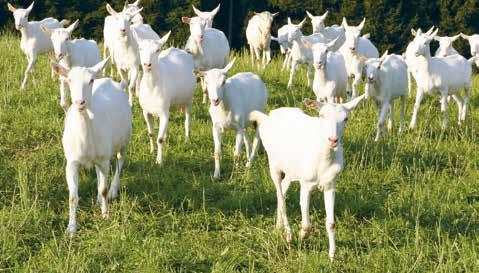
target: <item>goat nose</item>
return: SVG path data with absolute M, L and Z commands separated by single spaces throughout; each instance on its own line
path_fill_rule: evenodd
M 125 33 L 126 31 L 126 29 L 120 29 L 120 32 Z
M 211 101 L 214 106 L 215 104 L 215 106 L 219 104 L 219 99 L 212 99 Z
M 355 47 L 351 47 L 350 49 L 351 51 L 355 51 Z
M 333 143 L 337 143 L 338 141 L 338 139 L 334 137 L 328 137 L 328 140 Z

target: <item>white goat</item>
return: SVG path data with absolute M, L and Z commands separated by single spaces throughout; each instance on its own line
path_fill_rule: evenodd
M 205 21 L 199 17 L 182 17 L 182 21 L 187 24 L 189 24 L 190 31 L 190 35 L 185 47 L 186 51 L 193 55 L 193 57 L 195 64 L 195 69 L 203 71 L 215 68 L 223 68 L 228 64 L 230 48 L 228 41 L 224 33 L 218 29 L 206 27 L 206 21 Z M 203 95 L 203 103 L 206 103 L 207 99 L 206 87 L 202 79 L 200 79 Z
M 134 37 L 138 37 L 143 40 L 147 39 L 150 40 L 158 40 L 162 38 L 154 31 L 150 25 L 142 23 L 137 23 L 132 25 L 131 24 L 131 29 L 134 34 Z
M 239 73 L 227 79 L 227 73 L 232 67 L 235 60 L 232 60 L 224 69 L 213 69 L 206 71 L 197 71 L 195 72 L 198 77 L 203 77 L 208 91 L 208 95 L 211 102 L 209 111 L 212 121 L 212 127 L 214 143 L 214 148 L 215 166 L 214 177 L 219 179 L 220 175 L 221 143 L 221 135 L 225 129 L 232 127 L 237 130 L 236 139 L 236 143 L 234 153 L 235 158 L 239 158 L 243 140 L 245 142 L 247 162 L 247 167 L 250 167 L 256 154 L 259 143 L 259 134 L 256 132 L 251 152 L 249 137 L 246 128 L 249 122 L 249 114 L 253 111 L 264 111 L 268 96 L 268 91 L 262 80 L 256 75 L 249 72 Z
M 43 25 L 49 29 L 53 29 L 62 27 L 68 23 L 68 20 L 62 20 L 60 23 L 57 19 L 51 18 L 46 18 L 41 21 L 28 21 L 28 17 L 34 6 L 34 2 L 32 2 L 28 8 L 24 9 L 14 7 L 9 3 L 7 3 L 8 10 L 13 13 L 16 29 L 21 32 L 21 38 L 20 47 L 22 51 L 26 56 L 28 63 L 27 67 L 24 73 L 24 77 L 21 85 L 21 89 L 25 88 L 28 78 L 28 74 L 32 72 L 32 78 L 35 83 L 35 78 L 33 77 L 34 71 L 34 65 L 38 54 L 47 53 L 51 52 L 53 49 L 52 43 L 49 37 L 41 30 L 41 25 Z M 52 75 L 53 77 L 53 70 Z
M 270 62 L 271 58 L 270 44 L 271 40 L 271 28 L 274 17 L 278 15 L 278 13 L 272 13 L 265 11 L 260 13 L 256 13 L 248 22 L 246 30 L 246 35 L 247 41 L 249 45 L 251 57 L 251 64 L 254 65 L 254 57 L 255 55 L 258 62 L 261 60 L 260 53 L 262 50 L 262 62 L 263 68 Z
M 291 20 L 289 17 L 288 20 L 289 29 L 288 36 L 288 41 L 292 44 L 292 48 L 290 53 L 291 57 L 291 69 L 289 79 L 287 86 L 288 90 L 292 87 L 294 75 L 296 71 L 298 65 L 303 64 L 307 66 L 306 74 L 307 78 L 307 83 L 308 87 L 311 87 L 311 82 L 310 71 L 313 65 L 313 54 L 310 48 L 306 47 L 303 42 L 303 40 L 307 40 L 312 44 L 318 43 L 320 42 L 325 43 L 328 41 L 323 35 L 319 34 L 315 34 L 307 36 L 303 36 L 301 30 L 306 21 L 306 17 L 303 21 L 296 25 L 292 24 Z
M 154 152 L 153 129 L 153 117 L 158 116 L 160 120 L 159 131 L 157 139 L 158 150 L 156 160 L 158 164 L 162 164 L 162 149 L 164 141 L 166 137 L 171 107 L 177 107 L 184 108 L 185 112 L 185 134 L 188 139 L 189 133 L 193 96 L 196 85 L 196 79 L 192 73 L 194 69 L 194 62 L 192 56 L 184 51 L 176 48 L 170 48 L 160 53 L 160 49 L 167 41 L 171 32 L 170 32 L 159 40 L 143 40 L 139 39 L 141 61 L 144 73 L 140 83 L 139 100 L 147 126 L 150 143 L 150 151 Z
M 327 39 L 332 40 L 337 39 L 339 36 L 339 39 L 337 43 L 338 45 L 342 45 L 345 41 L 345 29 L 341 26 L 335 25 L 328 27 L 326 27 L 324 22 L 328 14 L 328 10 L 321 16 L 315 16 L 310 13 L 311 12 L 306 11 L 307 15 L 311 19 L 311 23 L 313 28 L 313 33 L 316 34 L 321 34 L 327 38 Z M 339 48 L 332 50 L 335 51 L 340 48 L 338 47 Z
M 335 221 L 334 217 L 335 185 L 336 178 L 343 168 L 343 154 L 341 140 L 344 127 L 351 110 L 359 103 L 364 95 L 344 104 L 323 104 L 317 101 L 307 100 L 307 104 L 316 107 L 319 112 L 319 117 L 311 117 L 298 108 L 281 108 L 271 111 L 268 116 L 258 111 L 253 111 L 250 115 L 250 120 L 258 123 L 258 131 L 268 156 L 270 174 L 276 188 L 277 204 L 277 218 L 276 227 L 279 229 L 284 227 L 287 241 L 291 241 L 292 237 L 287 217 L 285 200 L 287 191 L 292 181 L 300 181 L 300 201 L 302 220 L 300 238 L 304 239 L 308 234 L 311 224 L 309 214 L 309 208 L 311 193 L 316 188 L 324 192 L 324 198 L 326 214 L 326 228 L 329 239 L 329 258 L 333 259 L 336 247 L 335 242 Z
M 101 55 L 100 50 L 97 44 L 94 40 L 77 39 L 71 40 L 71 34 L 78 24 L 78 20 L 77 20 L 67 28 L 58 28 L 51 30 L 44 26 L 41 26 L 43 31 L 48 34 L 52 42 L 55 56 L 62 66 L 69 68 L 76 66 L 85 67 L 89 67 L 93 66 L 101 61 Z M 65 78 L 60 77 L 60 93 L 61 97 L 60 102 L 61 107 L 66 111 L 68 108 L 67 98 L 68 84 Z
M 344 27 L 346 39 L 340 50 L 345 59 L 347 72 L 349 77 L 353 77 L 352 83 L 348 82 L 348 90 L 352 92 L 352 96 L 353 98 L 357 96 L 358 87 L 361 80 L 364 64 L 361 56 L 368 58 L 379 58 L 379 53 L 374 45 L 365 37 L 361 37 L 361 31 L 365 24 L 365 19 L 357 26 L 349 26 L 345 18 L 343 18 L 342 26 Z
M 277 37 L 275 37 L 271 36 L 271 40 L 275 41 L 279 44 L 281 53 L 285 55 L 285 59 L 283 63 L 282 70 L 284 70 L 290 67 L 291 65 L 291 54 L 292 44 L 288 39 L 288 34 L 291 29 L 294 28 L 294 25 L 286 24 L 278 29 L 277 33 Z
M 434 39 L 435 40 L 439 42 L 439 47 L 436 51 L 435 53 L 435 57 L 444 57 L 452 55 L 459 54 L 455 48 L 453 46 L 453 42 L 457 40 L 460 36 L 460 34 L 458 34 L 458 35 L 450 37 L 446 36 L 435 36 Z
M 460 55 L 452 55 L 444 58 L 436 57 L 431 57 L 430 50 L 430 43 L 439 30 L 437 28 L 436 31 L 430 35 L 425 35 L 417 36 L 413 45 L 413 51 L 416 56 L 420 56 L 417 63 L 417 72 L 415 77 L 417 84 L 417 89 L 416 98 L 413 115 L 411 120 L 410 127 L 413 130 L 416 126 L 416 122 L 419 109 L 424 93 L 432 94 L 436 91 L 440 92 L 441 112 L 443 117 L 442 122 L 442 129 L 446 128 L 448 121 L 446 112 L 448 103 L 447 99 L 448 95 L 452 95 L 458 106 L 458 123 L 461 124 L 465 120 L 468 98 L 471 86 L 471 79 L 472 69 L 471 64 L 476 60 L 474 56 L 469 61 Z M 466 90 L 464 98 L 459 95 L 462 89 Z
M 103 33 L 104 35 L 103 54 L 105 58 L 113 55 L 113 48 L 118 40 L 118 33 L 116 29 L 115 23 L 115 19 L 111 15 L 105 16 Z M 129 5 L 128 0 L 126 0 L 125 4 L 121 13 L 134 14 L 130 21 L 134 25 L 143 23 L 143 18 L 138 11 L 140 10 L 139 5 L 140 0 L 139 0 Z M 112 57 L 111 62 L 110 76 L 113 76 L 113 72 L 115 64 L 115 61 Z
M 318 43 L 312 44 L 308 41 L 304 39 L 303 40 L 304 45 L 312 50 L 313 56 L 313 65 L 315 69 L 315 72 L 313 84 L 313 91 L 315 94 L 317 100 L 327 100 L 328 103 L 340 102 L 341 98 L 345 98 L 348 79 L 344 57 L 340 54 L 332 51 L 339 37 L 334 40 L 326 44 L 324 43 Z
M 79 168 L 83 166 L 88 168 L 94 165 L 96 169 L 98 182 L 98 199 L 101 203 L 101 211 L 104 218 L 108 217 L 108 201 L 117 197 L 119 188 L 119 178 L 132 128 L 132 115 L 126 94 L 122 92 L 123 86 L 107 78 L 99 79 L 108 60 L 107 59 L 92 67 L 74 67 L 70 69 L 56 63 L 52 63 L 53 70 L 63 77 L 67 78 L 70 86 L 73 103 L 66 115 L 62 142 L 66 159 L 66 176 L 69 192 L 69 218 L 68 231 L 72 237 L 76 234 L 77 227 L 76 212 L 79 198 L 78 193 Z M 117 162 L 115 172 L 109 191 L 107 183 L 110 170 L 110 159 L 116 155 Z
M 393 126 L 394 108 L 394 101 L 399 98 L 400 100 L 400 114 L 399 133 L 402 132 L 407 91 L 407 70 L 408 68 L 401 56 L 393 54 L 389 56 L 387 52 L 379 59 L 375 58 L 370 59 L 365 63 L 367 82 L 366 80 L 365 93 L 366 97 L 372 97 L 378 109 L 378 116 L 377 133 L 374 141 L 379 141 L 381 132 L 384 130 L 384 123 L 388 109 L 389 109 L 388 130 L 391 131 Z
M 470 45 L 470 52 L 472 56 L 473 57 L 478 56 L 479 50 L 479 34 L 470 35 L 466 35 L 462 33 L 459 35 L 464 39 L 468 40 L 468 41 Z M 478 66 L 479 68 L 479 58 L 476 58 L 476 66 Z
M 192 6 L 194 13 L 203 20 L 205 21 L 206 27 L 207 28 L 212 28 L 213 24 L 213 19 L 220 9 L 220 4 L 218 4 L 218 6 L 216 8 L 209 12 L 199 11 L 193 4 Z
M 135 15 L 140 13 L 142 9 L 140 9 L 132 13 L 123 13 L 125 12 L 118 13 L 108 4 L 106 4 L 106 8 L 112 17 L 112 28 L 111 30 L 116 38 L 116 40 L 113 44 L 112 50 L 114 62 L 121 78 L 122 83 L 128 83 L 129 101 L 130 105 L 133 106 L 133 91 L 135 88 L 135 93 L 138 94 L 139 84 L 140 60 L 138 49 L 138 44 L 133 35 L 131 28 L 130 22 Z

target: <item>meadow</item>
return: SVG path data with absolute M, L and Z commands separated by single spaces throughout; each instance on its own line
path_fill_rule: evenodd
M 81 171 L 77 237 L 71 241 L 65 232 L 68 221 L 68 192 L 65 179 L 65 161 L 61 144 L 64 113 L 59 104 L 59 82 L 51 78 L 48 57 L 41 56 L 35 67 L 36 84 L 30 81 L 25 90 L 19 88 L 26 62 L 19 48 L 19 37 L 4 33 L 0 37 L 0 272 L 382 272 L 479 272 L 479 76 L 475 76 L 465 126 L 457 126 L 457 107 L 452 101 L 449 108 L 450 128 L 441 131 L 438 96 L 425 98 L 421 108 L 416 130 L 397 135 L 397 130 L 376 144 L 373 140 L 376 128 L 377 113 L 372 101 L 364 102 L 350 117 L 343 139 L 345 169 L 338 178 L 335 210 L 337 251 L 333 263 L 327 259 L 328 242 L 324 222 L 324 203 L 321 191 L 313 194 L 311 209 L 313 234 L 302 243 L 297 236 L 300 225 L 299 188 L 295 183 L 287 195 L 288 214 L 293 233 L 293 242 L 287 245 L 282 232 L 275 230 L 276 199 L 274 186 L 270 179 L 266 155 L 263 148 L 250 171 L 245 168 L 244 151 L 239 164 L 233 164 L 234 131 L 227 131 L 223 143 L 222 178 L 218 180 L 212 178 L 214 166 L 211 124 L 207 105 L 201 103 L 201 91 L 197 88 L 193 112 L 191 138 L 185 141 L 183 126 L 184 115 L 180 112 L 173 112 L 166 142 L 163 166 L 155 165 L 155 154 L 150 154 L 146 127 L 137 100 L 134 105 L 134 128 L 122 176 L 120 197 L 110 204 L 110 219 L 104 220 L 96 203 L 96 176 L 93 170 Z M 304 69 L 298 73 L 291 91 L 286 90 L 288 72 L 281 72 L 281 59 L 276 57 L 263 72 L 251 67 L 245 52 L 235 52 L 238 59 L 230 75 L 242 71 L 254 71 L 265 81 L 270 93 L 268 111 L 283 106 L 299 107 L 315 115 L 303 105 L 303 99 L 314 95 L 306 86 Z M 412 114 L 413 98 L 407 98 L 406 126 Z

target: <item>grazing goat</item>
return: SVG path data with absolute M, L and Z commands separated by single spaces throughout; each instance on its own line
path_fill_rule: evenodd
M 135 15 L 140 13 L 142 9 L 140 9 L 132 13 L 117 12 L 108 4 L 106 4 L 106 9 L 112 17 L 111 31 L 116 39 L 111 48 L 115 65 L 120 75 L 122 83 L 128 83 L 129 102 L 131 107 L 133 104 L 133 91 L 135 88 L 135 93 L 138 94 L 139 85 L 140 59 L 138 51 L 138 44 L 133 35 L 131 28 L 130 22 Z
M 255 64 L 254 63 L 254 57 L 255 55 L 258 62 L 258 68 L 259 66 L 259 62 L 261 58 L 260 53 L 262 50 L 262 62 L 263 68 L 270 62 L 271 58 L 270 44 L 271 40 L 271 28 L 274 17 L 278 15 L 278 13 L 272 13 L 265 11 L 260 13 L 256 13 L 248 22 L 246 30 L 246 35 L 247 41 L 249 45 L 251 57 L 251 65 Z
M 303 240 L 308 234 L 311 224 L 309 214 L 310 197 L 313 190 L 318 189 L 324 192 L 324 198 L 326 214 L 326 228 L 329 239 L 329 258 L 333 259 L 336 247 L 335 242 L 335 227 L 334 210 L 336 178 L 343 168 L 343 153 L 341 139 L 344 127 L 351 110 L 356 107 L 364 95 L 344 104 L 325 104 L 311 100 L 307 100 L 307 105 L 316 107 L 319 112 L 319 117 L 311 117 L 298 108 L 281 108 L 271 111 L 268 116 L 258 111 L 253 111 L 250 115 L 250 120 L 257 123 L 260 136 L 268 156 L 270 174 L 276 188 L 277 204 L 277 218 L 276 227 L 285 229 L 287 241 L 291 241 L 292 236 L 286 213 L 286 193 L 292 181 L 300 181 L 300 203 L 302 219 L 300 236 Z
M 365 93 L 366 97 L 372 97 L 378 109 L 378 116 L 377 131 L 375 141 L 379 141 L 381 133 L 384 129 L 384 123 L 388 109 L 389 109 L 388 130 L 391 131 L 393 126 L 394 108 L 394 101 L 399 98 L 400 100 L 400 114 L 399 133 L 402 132 L 407 91 L 407 70 L 408 68 L 401 56 L 393 54 L 388 56 L 387 52 L 380 58 L 374 58 L 367 60 L 365 64 L 367 81 L 366 79 Z
M 447 97 L 451 94 L 458 106 L 458 123 L 461 124 L 465 120 L 468 98 L 471 86 L 472 64 L 476 58 L 472 57 L 469 61 L 460 55 L 453 55 L 442 58 L 438 57 L 431 57 L 430 50 L 430 43 L 438 31 L 438 29 L 430 35 L 425 35 L 417 36 L 413 43 L 412 52 L 418 57 L 417 62 L 417 70 L 415 78 L 417 83 L 417 89 L 413 115 L 411 120 L 410 127 L 413 130 L 416 126 L 416 121 L 420 106 L 424 93 L 432 94 L 437 91 L 440 93 L 441 98 L 442 128 L 446 129 L 448 121 L 446 111 L 448 102 Z M 466 90 L 464 98 L 459 95 L 462 89 Z
M 444 57 L 452 55 L 459 54 L 455 48 L 453 46 L 453 42 L 457 40 L 460 36 L 460 34 L 458 34 L 458 35 L 450 37 L 446 36 L 435 36 L 434 39 L 435 40 L 439 42 L 439 47 L 436 51 L 435 53 L 435 57 Z
M 207 28 L 204 20 L 199 17 L 182 17 L 182 21 L 187 24 L 189 24 L 190 34 L 187 43 L 185 47 L 186 51 L 192 54 L 195 64 L 195 69 L 203 71 L 215 68 L 223 68 L 227 65 L 229 58 L 230 47 L 227 39 L 223 32 L 214 28 Z M 206 103 L 207 99 L 206 86 L 201 78 L 200 81 L 203 93 L 203 103 Z
M 313 65 L 315 69 L 315 73 L 313 83 L 313 91 L 315 94 L 317 100 L 327 100 L 328 103 L 341 102 L 341 99 L 346 97 L 346 91 L 348 79 L 344 57 L 340 54 L 333 51 L 333 49 L 339 37 L 334 40 L 326 44 L 324 43 L 318 43 L 312 44 L 305 39 L 303 39 L 304 45 L 312 50 L 313 56 Z
M 212 121 L 212 126 L 214 145 L 215 169 L 214 174 L 214 178 L 220 178 L 221 140 L 221 135 L 225 129 L 232 127 L 237 130 L 236 139 L 236 143 L 234 153 L 235 159 L 239 158 L 242 144 L 245 142 L 247 162 L 247 167 L 250 167 L 255 156 L 259 143 L 259 137 L 257 131 L 256 133 L 251 151 L 249 137 L 246 128 L 249 122 L 249 114 L 253 111 L 264 111 L 267 101 L 268 95 L 268 91 L 263 81 L 256 75 L 249 72 L 239 73 L 227 79 L 227 73 L 232 67 L 235 60 L 233 60 L 224 69 L 213 69 L 206 71 L 196 71 L 195 74 L 199 77 L 203 77 L 207 88 L 209 98 L 211 103 L 209 111 Z
M 359 84 L 361 80 L 363 71 L 364 63 L 361 56 L 368 58 L 379 58 L 379 53 L 373 44 L 365 37 L 361 37 L 361 31 L 365 24 L 365 19 L 357 26 L 349 26 L 345 18 L 343 18 L 342 26 L 344 27 L 346 39 L 341 48 L 339 49 L 345 60 L 348 77 L 354 78 L 351 84 L 348 80 L 348 91 L 351 91 L 353 98 L 357 96 Z
M 46 18 L 41 21 L 28 21 L 28 17 L 34 6 L 34 2 L 32 2 L 28 8 L 24 9 L 14 7 L 9 3 L 7 3 L 8 10 L 13 14 L 15 22 L 15 28 L 21 32 L 21 36 L 20 47 L 22 51 L 26 56 L 28 63 L 27 67 L 24 73 L 24 77 L 21 85 L 21 89 L 25 88 L 28 78 L 28 74 L 31 73 L 33 81 L 35 82 L 35 78 L 33 77 L 34 71 L 34 65 L 38 54 L 47 53 L 51 52 L 54 49 L 51 41 L 47 34 L 42 31 L 41 26 L 42 25 L 49 29 L 53 29 L 62 27 L 68 23 L 68 20 L 62 20 L 60 23 L 57 19 L 51 18 Z M 53 77 L 53 70 L 52 75 Z
M 194 69 L 194 62 L 192 56 L 184 51 L 176 48 L 170 48 L 160 53 L 160 49 L 167 41 L 171 31 L 159 40 L 145 40 L 139 39 L 139 49 L 141 61 L 144 73 L 140 83 L 139 100 L 147 126 L 150 143 L 150 151 L 154 152 L 153 129 L 153 117 L 156 116 L 160 119 L 159 131 L 157 139 L 158 148 L 156 160 L 157 165 L 162 163 L 162 149 L 164 141 L 166 137 L 171 107 L 179 107 L 185 109 L 185 134 L 188 139 L 189 134 L 193 95 L 196 85 L 196 79 L 192 73 Z
M 71 34 L 78 24 L 78 20 L 77 20 L 67 28 L 58 28 L 51 30 L 42 25 L 42 29 L 50 38 L 52 42 L 55 56 L 62 66 L 69 68 L 76 66 L 85 67 L 90 67 L 100 62 L 101 60 L 101 55 L 100 50 L 97 44 L 94 40 L 78 39 L 71 40 Z M 60 106 L 66 111 L 68 108 L 67 98 L 68 84 L 65 78 L 60 77 Z
M 209 12 L 199 11 L 193 4 L 192 6 L 194 13 L 203 20 L 205 21 L 205 24 L 206 28 L 212 28 L 213 24 L 213 19 L 220 9 L 220 4 L 218 4 L 218 6 L 216 8 Z
M 113 48 L 118 41 L 118 33 L 116 29 L 114 16 L 109 15 L 105 17 L 103 33 L 104 35 L 103 54 L 105 58 L 113 55 Z M 138 11 L 140 10 L 139 5 L 140 0 L 138 0 L 130 5 L 127 0 L 123 8 L 122 13 L 130 14 L 134 14 L 130 21 L 132 25 L 141 24 L 143 23 L 143 18 Z M 112 57 L 111 62 L 110 76 L 113 77 L 113 73 L 115 64 L 115 61 Z
M 65 156 L 67 161 L 66 168 L 66 176 L 69 192 L 69 222 L 67 231 L 74 237 L 77 229 L 76 213 L 79 199 L 78 193 L 79 169 L 82 166 L 89 168 L 94 165 L 96 169 L 98 182 L 98 200 L 101 204 L 101 211 L 104 218 L 108 218 L 108 201 L 118 196 L 120 174 L 132 129 L 132 115 L 126 94 L 122 90 L 124 86 L 107 78 L 99 79 L 108 60 L 107 59 L 92 67 L 74 67 L 70 69 L 56 63 L 52 63 L 53 70 L 63 77 L 67 79 L 71 90 L 72 104 L 66 115 L 62 142 Z M 115 173 L 109 191 L 107 182 L 110 170 L 110 159 L 115 156 L 117 160 Z

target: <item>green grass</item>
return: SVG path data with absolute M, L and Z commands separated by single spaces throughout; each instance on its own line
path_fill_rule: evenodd
M 176 112 L 172 114 L 165 151 L 165 162 L 161 168 L 154 164 L 155 155 L 149 153 L 147 132 L 137 101 L 134 106 L 134 129 L 121 183 L 120 198 L 110 204 L 111 219 L 103 220 L 96 200 L 96 178 L 93 170 L 82 171 L 79 191 L 78 236 L 72 241 L 65 234 L 68 218 L 68 193 L 64 176 L 65 162 L 61 145 L 64 113 L 59 104 L 59 83 L 51 79 L 47 57 L 41 56 L 36 66 L 37 85 L 30 83 L 25 91 L 18 90 L 26 62 L 19 48 L 19 39 L 5 34 L 0 41 L 0 271 L 25 272 L 451 272 L 479 272 L 479 127 L 479 77 L 475 77 L 466 125 L 462 127 L 456 126 L 457 108 L 452 102 L 449 111 L 451 128 L 441 131 L 438 97 L 427 97 L 422 106 L 416 131 L 390 135 L 378 143 L 374 143 L 376 111 L 372 103 L 365 103 L 352 114 L 344 135 L 345 168 L 337 182 L 336 212 L 338 249 L 333 264 L 327 258 L 327 237 L 324 225 L 324 207 L 321 192 L 313 194 L 311 213 L 314 233 L 302 243 L 298 239 L 300 216 L 298 184 L 294 185 L 288 195 L 288 214 L 294 233 L 294 241 L 288 246 L 281 233 L 274 229 L 276 201 L 274 188 L 269 176 L 267 160 L 263 149 L 251 170 L 246 170 L 243 163 L 233 169 L 232 154 L 235 133 L 228 130 L 223 141 L 222 180 L 211 179 L 214 167 L 211 124 L 206 105 L 201 104 L 201 93 L 196 92 L 191 139 L 184 143 L 183 114 Z M 257 72 L 267 84 L 270 94 L 268 110 L 283 106 L 302 107 L 303 98 L 314 96 L 306 86 L 304 69 L 297 74 L 294 90 L 286 91 L 287 73 L 280 71 L 281 60 L 275 59 L 265 71 Z M 247 55 L 239 54 L 239 59 L 232 72 L 250 71 Z M 407 122 L 411 117 L 413 99 L 407 99 Z

